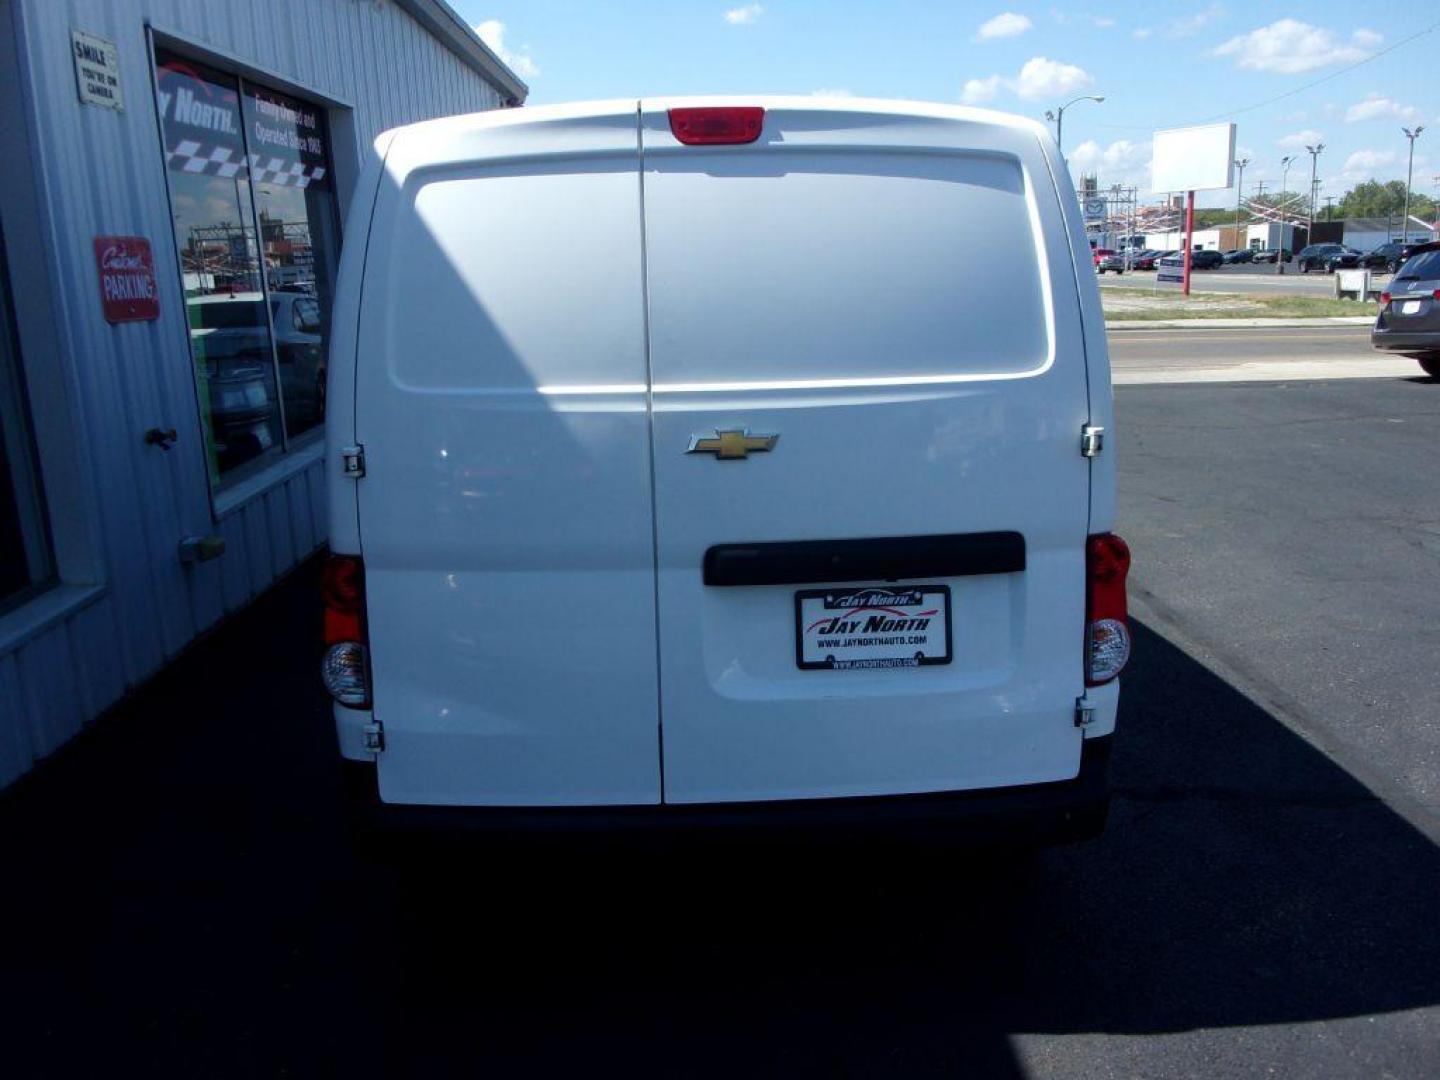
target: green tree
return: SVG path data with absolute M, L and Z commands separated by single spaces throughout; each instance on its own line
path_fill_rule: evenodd
M 1382 182 L 1371 180 L 1358 184 L 1343 195 L 1336 208 L 1338 216 L 1347 218 L 1398 216 L 1403 213 L 1405 201 L 1405 183 L 1401 180 Z M 1433 218 L 1435 214 L 1435 202 L 1425 195 L 1411 191 L 1411 215 L 1423 218 Z

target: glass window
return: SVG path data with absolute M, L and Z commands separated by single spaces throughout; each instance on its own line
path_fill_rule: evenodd
M 318 314 L 331 308 L 338 236 L 334 224 L 338 218 L 326 148 L 323 111 L 313 105 L 246 82 L 242 98 L 249 148 L 254 164 L 252 182 L 258 211 L 262 253 L 268 286 L 276 300 L 274 335 L 287 430 L 292 437 L 323 422 L 327 333 Z M 299 314 L 302 305 L 312 316 L 302 321 Z
M 20 367 L 8 270 L 4 262 L 3 238 L 0 234 L 0 608 L 8 606 L 50 577 L 51 566 L 43 498 L 36 470 L 23 374 Z
M 283 452 L 295 438 L 323 421 L 327 329 L 339 236 L 323 109 L 157 48 L 157 90 L 176 239 L 182 270 L 201 413 L 207 437 L 213 484 Z

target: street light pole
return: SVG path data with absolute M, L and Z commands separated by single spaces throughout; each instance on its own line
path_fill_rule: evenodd
M 1324 143 L 1318 143 L 1313 146 L 1305 146 L 1312 158 L 1312 169 L 1310 189 L 1309 210 L 1307 228 L 1307 244 L 1312 243 L 1316 191 L 1317 187 L 1317 170 L 1318 156 L 1325 148 Z
M 1414 144 L 1425 128 L 1418 124 L 1414 129 L 1402 128 L 1403 132 L 1409 141 L 1409 163 L 1407 167 L 1407 176 L 1402 224 L 1402 244 L 1408 243 L 1408 228 L 1411 191 L 1413 176 Z
M 1057 145 L 1063 152 L 1063 115 L 1065 110 L 1075 103 L 1088 100 L 1098 103 L 1103 103 L 1105 99 L 1103 96 L 1091 95 L 1081 95 L 1060 106 L 1055 111 L 1047 110 L 1045 116 L 1047 120 L 1053 120 L 1056 124 L 1056 133 Z
M 1284 274 L 1284 260 L 1280 257 L 1285 248 L 1285 207 L 1283 201 L 1278 209 L 1280 214 L 1280 225 L 1275 263 L 1277 274 Z M 1296 159 L 1295 154 L 1282 158 L 1282 185 L 1280 193 L 1280 200 L 1286 200 L 1288 193 L 1288 170 Z
M 1239 236 L 1241 205 L 1243 196 L 1243 176 L 1245 168 L 1250 162 L 1249 158 L 1234 159 L 1234 164 L 1239 173 L 1236 186 L 1237 191 L 1234 236 L 1234 241 L 1237 248 L 1241 246 L 1239 242 Z

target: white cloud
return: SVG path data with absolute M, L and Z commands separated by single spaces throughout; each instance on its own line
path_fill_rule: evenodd
M 1006 82 L 1003 77 L 997 74 L 983 79 L 968 79 L 964 85 L 961 95 L 961 100 L 964 104 L 973 105 L 983 104 L 995 98 Z
M 1137 40 L 1145 40 L 1151 36 L 1152 30 L 1147 27 L 1142 27 L 1134 29 L 1130 35 Z
M 1285 136 L 1277 140 L 1277 145 L 1286 149 L 1296 150 L 1301 149 L 1307 145 L 1314 145 L 1323 139 L 1323 133 L 1312 129 L 1304 129 Z
M 1033 28 L 1033 21 L 1027 16 L 1010 12 L 1004 12 L 989 19 L 978 28 L 975 38 L 980 41 L 1014 37 Z
M 977 105 L 993 100 L 1003 88 L 1027 100 L 1039 100 L 1057 98 L 1093 84 L 1092 76 L 1080 67 L 1042 57 L 1033 57 L 1022 66 L 1016 77 L 1008 78 L 999 74 L 967 80 L 962 88 L 961 99 L 964 104 Z
M 504 40 L 506 29 L 505 24 L 499 20 L 491 19 L 480 23 L 474 27 L 475 32 L 490 49 L 517 75 L 523 78 L 535 77 L 540 72 L 527 47 L 513 52 L 506 47 Z
M 1137 143 L 1121 139 L 1103 148 L 1093 140 L 1084 141 L 1066 155 L 1074 175 L 1096 174 L 1103 189 L 1115 184 L 1138 187 L 1143 191 L 1148 190 L 1152 145 L 1148 142 Z
M 1214 3 L 1207 8 L 1192 15 L 1174 19 L 1165 28 L 1165 36 L 1172 38 L 1183 38 L 1193 36 L 1210 23 L 1224 16 L 1225 10 L 1222 4 Z
M 1345 121 L 1352 123 L 1385 118 L 1392 118 L 1407 121 L 1415 121 L 1422 118 L 1422 113 L 1412 106 L 1404 106 L 1373 91 L 1361 101 L 1348 107 L 1345 112 Z
M 1015 91 L 1022 99 L 1035 100 L 1061 96 L 1091 85 L 1093 80 L 1089 73 L 1075 65 L 1054 61 L 1044 57 L 1033 57 L 1023 65 L 1014 84 Z
M 1089 17 L 1093 25 L 1097 28 L 1102 29 L 1106 29 L 1114 27 L 1116 22 L 1114 18 L 1107 16 L 1090 15 Z
M 1380 35 L 1368 30 L 1356 30 L 1347 41 L 1331 30 L 1287 18 L 1235 37 L 1210 51 L 1210 56 L 1231 57 L 1238 68 L 1289 75 L 1304 73 L 1321 67 L 1363 60 L 1380 40 Z
M 1393 151 L 1377 151 L 1370 148 L 1352 152 L 1346 160 L 1342 169 L 1342 175 L 1355 179 L 1370 179 L 1375 171 L 1395 163 L 1398 155 Z
M 731 25 L 745 25 L 752 24 L 760 18 L 764 10 L 760 3 L 751 3 L 740 7 L 726 10 L 723 15 L 724 21 Z

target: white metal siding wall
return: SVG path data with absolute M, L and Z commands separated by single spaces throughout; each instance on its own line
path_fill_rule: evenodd
M 325 540 L 323 469 L 318 459 L 213 521 L 157 130 L 145 33 L 147 20 L 166 32 L 352 105 L 355 137 L 366 147 L 380 130 L 421 119 L 498 107 L 502 94 L 390 0 L 21 0 L 19 42 L 30 93 L 29 132 L 43 200 L 50 249 L 11 273 L 48 273 L 67 357 L 27 357 L 27 363 L 74 362 L 103 544 L 104 596 L 0 655 L 0 787 L 14 779 L 228 611 L 241 606 Z M 146 235 L 154 248 L 162 317 L 153 322 L 109 326 L 101 317 L 91 240 L 103 234 Z M 72 27 L 115 41 L 120 54 L 125 110 L 119 114 L 78 103 L 70 50 Z M 228 544 L 224 557 L 188 568 L 178 563 L 177 544 L 184 535 L 220 532 Z M 155 426 L 178 428 L 181 441 L 168 453 L 143 443 L 143 432 Z M 52 516 L 83 504 L 51 491 Z

